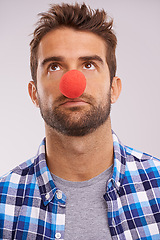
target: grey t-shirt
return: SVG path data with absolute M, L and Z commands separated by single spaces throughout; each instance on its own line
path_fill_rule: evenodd
M 107 206 L 106 202 L 103 197 L 106 191 L 106 181 L 110 178 L 113 169 L 113 165 L 99 175 L 87 181 L 79 182 L 73 182 L 62 179 L 58 177 L 51 173 L 56 186 L 65 194 L 67 198 L 66 205 L 66 218 L 65 231 L 64 240 L 77 240 L 81 239 L 90 240 L 96 240 L 103 239 L 112 240 L 108 225 L 107 212 Z

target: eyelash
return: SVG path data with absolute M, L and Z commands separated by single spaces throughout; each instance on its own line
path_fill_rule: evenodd
M 88 64 L 89 66 L 89 64 L 94 66 L 96 69 L 97 65 L 96 63 L 91 61 L 86 61 L 88 62 L 84 62 L 83 65 L 84 66 Z
M 61 65 L 60 64 L 55 62 L 56 63 L 52 63 L 48 65 L 47 70 L 47 71 L 51 71 L 49 70 L 51 66 L 57 66 L 58 68 L 58 65 L 61 69 Z
M 54 71 L 53 69 L 52 71 L 50 69 L 52 66 L 56 66 L 62 68 L 62 66 L 58 63 L 57 62 L 51 63 L 48 65 L 47 70 L 49 72 L 50 71 L 52 72 L 52 71 Z M 86 61 L 86 62 L 84 62 L 82 65 L 83 67 L 88 64 L 89 65 L 90 64 L 90 65 L 93 65 L 94 67 L 97 68 L 97 64 L 95 62 L 92 62 L 92 61 Z M 56 70 L 55 71 L 56 71 Z

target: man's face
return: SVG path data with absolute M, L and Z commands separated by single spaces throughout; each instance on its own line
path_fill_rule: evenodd
M 37 94 L 38 104 L 40 108 L 41 114 L 47 126 L 63 134 L 71 136 L 83 136 L 94 131 L 108 119 L 110 112 L 110 106 L 111 104 L 110 95 L 111 90 L 110 85 L 110 76 L 108 66 L 106 62 L 106 46 L 104 41 L 98 36 L 90 32 L 78 31 L 68 28 L 61 28 L 50 32 L 43 37 L 39 45 L 38 52 L 37 84 Z M 64 73 L 75 68 L 80 71 L 85 75 L 87 84 L 85 91 L 78 99 L 70 99 L 63 96 L 59 89 L 60 80 Z

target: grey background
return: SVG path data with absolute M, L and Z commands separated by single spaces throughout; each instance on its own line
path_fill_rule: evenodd
M 84 1 L 93 8 L 104 8 L 110 16 L 114 18 L 114 27 L 118 40 L 117 53 L 116 51 L 118 65 L 117 74 L 122 80 L 123 86 L 121 95 L 117 103 L 113 105 L 111 114 L 112 120 L 112 127 L 123 143 L 137 149 L 148 153 L 160 158 L 159 139 L 160 129 L 159 125 L 160 121 L 160 110 L 159 105 L 160 99 L 159 95 L 160 87 L 160 76 L 159 72 L 160 66 L 160 0 L 100 0 L 96 1 L 92 0 L 88 0 Z M 47 10 L 50 3 L 59 3 L 62 1 L 37 0 L 0 0 L 0 80 L 1 84 L 0 91 L 0 107 L 1 111 L 0 126 L 0 151 L 1 155 L 0 160 L 0 176 L 22 162 L 35 155 L 39 144 L 44 136 L 44 125 L 38 110 L 33 105 L 28 95 L 27 84 L 31 79 L 29 65 L 29 43 L 31 39 L 30 35 L 34 29 L 34 25 L 37 20 L 37 13 Z M 63 1 L 70 3 L 75 1 Z

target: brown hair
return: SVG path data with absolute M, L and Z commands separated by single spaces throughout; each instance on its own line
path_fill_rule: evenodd
M 78 30 L 91 32 L 97 34 L 105 40 L 107 48 L 106 51 L 106 61 L 108 65 L 110 73 L 111 82 L 116 72 L 116 63 L 115 50 L 117 42 L 117 39 L 112 29 L 113 21 L 111 18 L 108 22 L 108 17 L 105 11 L 97 9 L 93 10 L 89 7 L 84 4 L 80 5 L 77 3 L 73 5 L 62 3 L 61 5 L 57 4 L 55 5 L 51 5 L 51 8 L 46 12 L 39 14 L 41 17 L 37 23 L 37 26 L 33 34 L 33 38 L 30 44 L 31 50 L 30 60 L 31 74 L 35 84 L 37 80 L 37 75 L 38 57 L 37 55 L 39 43 L 44 36 L 45 35 L 52 30 L 54 30 L 63 26 L 72 28 Z

